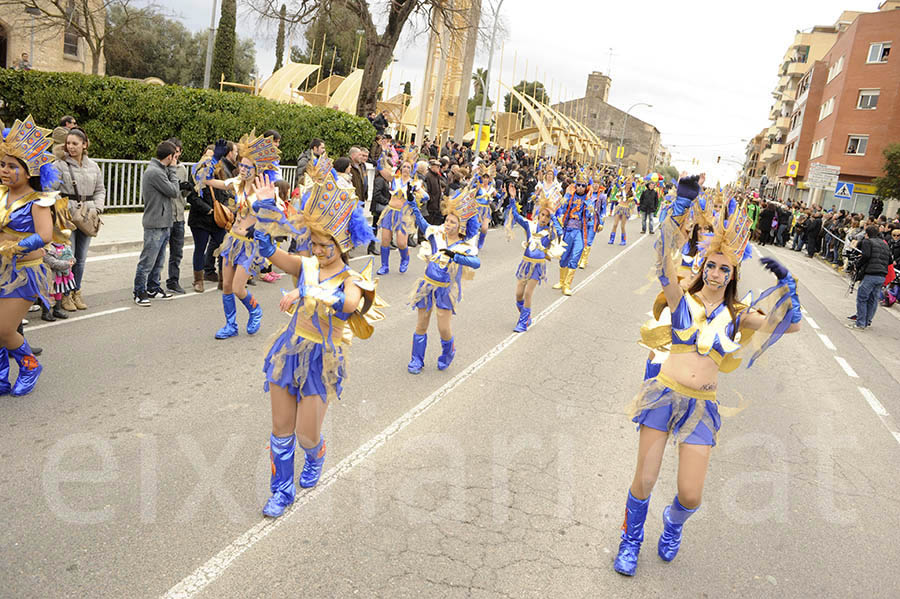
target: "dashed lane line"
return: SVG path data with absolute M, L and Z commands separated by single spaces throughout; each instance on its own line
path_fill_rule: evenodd
M 865 387 L 858 386 L 858 389 L 873 411 L 878 415 L 880 420 L 885 427 L 891 434 L 896 441 L 900 444 L 900 433 L 883 404 L 877 398 L 872 391 Z
M 858 375 L 844 358 L 839 356 L 834 356 L 834 358 L 842 368 L 847 375 L 852 378 L 859 378 Z
M 806 321 L 808 322 L 809 326 L 815 330 L 819 330 L 820 328 L 819 326 L 813 318 L 809 316 L 805 316 Z
M 817 332 L 815 332 L 827 349 L 832 351 L 836 351 L 836 347 L 827 335 Z
M 215 580 L 241 555 L 285 522 L 333 484 L 373 454 L 412 422 L 446 397 L 455 389 L 525 334 L 513 333 L 480 357 L 413 408 L 408 411 L 375 436 L 323 474 L 318 484 L 308 491 L 298 494 L 293 504 L 277 519 L 263 519 L 174 586 L 164 595 L 162 599 L 189 599 L 194 597 Z M 604 265 L 592 273 L 574 289 L 575 293 L 586 286 L 620 258 L 643 241 L 644 237 L 609 259 Z M 547 307 L 533 319 L 532 327 L 551 314 L 571 297 L 562 296 Z

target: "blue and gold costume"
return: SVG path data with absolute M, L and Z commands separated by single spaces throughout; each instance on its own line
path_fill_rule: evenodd
M 371 323 L 384 317 L 377 309 L 383 305 L 375 294 L 376 282 L 371 279 L 372 261 L 359 274 L 345 265 L 336 273 L 323 279 L 317 257 L 300 257 L 301 264 L 297 284 L 299 298 L 289 322 L 273 338 L 264 360 L 265 388 L 268 392 L 272 384 L 284 389 L 300 402 L 304 397 L 313 400 L 316 395 L 324 402 L 340 399 L 346 374 L 345 351 L 354 335 L 365 340 L 374 332 Z M 305 188 L 302 204 L 304 209 L 289 222 L 279 219 L 271 222 L 292 231 L 305 230 L 331 237 L 342 254 L 359 245 L 373 240 L 373 235 L 351 187 L 344 190 L 329 160 L 324 155 L 306 168 L 312 183 Z M 270 452 L 272 463 L 271 496 L 263 509 L 264 516 L 277 517 L 295 500 L 294 459 L 296 436 L 276 437 L 273 432 L 270 438 Z M 304 448 L 305 462 L 299 481 L 301 487 L 314 487 L 320 478 L 325 458 L 325 440 L 321 437 L 316 447 Z M 277 251 L 272 238 L 264 230 L 257 230 L 254 235 L 264 256 L 269 258 Z M 356 285 L 362 292 L 362 301 L 353 312 L 343 309 L 348 285 Z M 273 200 L 259 200 L 255 207 L 260 212 L 277 210 Z
M 417 282 L 410 295 L 409 303 L 413 308 L 429 311 L 434 307 L 455 313 L 455 308 L 463 298 L 462 281 L 471 270 L 481 267 L 477 247 L 462 235 L 468 223 L 477 219 L 475 205 L 471 197 L 472 190 L 460 190 L 451 198 L 445 201 L 444 214 L 454 214 L 459 218 L 461 234 L 460 239 L 449 243 L 443 226 L 429 225 L 415 204 L 410 201 L 419 229 L 424 233 L 427 242 L 419 246 L 419 258 L 427 263 L 424 276 Z M 427 334 L 418 335 L 414 333 L 413 340 L 412 357 L 407 371 L 416 374 L 424 367 L 424 358 L 427 345 Z M 442 353 L 438 360 L 438 370 L 448 368 L 455 354 L 455 338 L 441 339 Z
M 67 201 L 56 192 L 31 190 L 10 203 L 10 189 L 0 184 L 0 299 L 23 299 L 31 302 L 40 301 L 45 307 L 50 308 L 51 274 L 43 261 L 44 247 L 48 241 L 63 243 L 68 239 L 69 231 L 65 230 L 64 217 L 67 213 Z M 30 115 L 24 121 L 16 120 L 12 128 L 6 130 L 0 121 L 0 158 L 17 159 L 24 163 L 28 178 L 39 177 L 41 189 L 51 189 L 60 176 L 53 165 L 54 157 L 47 150 L 52 143 L 50 130 L 37 127 Z M 14 397 L 24 395 L 33 391 L 42 370 L 25 337 L 18 348 L 0 347 L 0 396 L 11 393 Z M 53 229 L 51 240 L 46 240 L 38 234 L 33 212 L 35 206 L 52 209 Z M 19 373 L 15 384 L 9 385 L 9 357 L 16 360 L 19 366 Z M 14 182 L 14 189 L 20 189 Z
M 587 198 L 589 191 L 581 195 L 576 194 L 573 185 L 566 193 L 555 215 L 562 228 L 562 235 L 566 248 L 560 259 L 560 281 L 553 288 L 561 288 L 564 295 L 572 295 L 571 287 L 575 271 L 577 267 L 582 254 L 589 229 L 593 228 L 593 207 L 588 205 Z M 576 182 L 587 185 L 587 175 L 582 171 L 576 175 Z
M 720 304 L 709 313 L 703 302 L 688 291 L 683 292 L 667 324 L 663 316 L 668 304 L 662 293 L 654 306 L 655 320 L 646 323 L 641 330 L 642 344 L 655 352 L 694 353 L 712 359 L 721 372 L 731 372 L 739 366 L 743 357 L 749 355 L 748 367 L 795 323 L 801 320 L 801 309 L 795 281 L 786 268 L 771 259 L 763 258 L 762 263 L 777 276 L 778 282 L 755 299 L 750 298 L 732 305 Z M 689 388 L 649 364 L 645 382 L 629 408 L 629 414 L 637 425 L 668 432 L 676 443 L 714 446 L 721 423 L 720 407 L 715 390 Z M 710 215 L 710 201 L 703 205 L 696 199 L 700 191 L 697 177 L 683 179 L 679 184 L 678 197 L 660 216 L 660 237 L 657 241 L 657 275 L 664 288 L 671 285 L 678 272 L 691 220 Z M 744 208 L 732 199 L 713 219 L 713 233 L 703 240 L 697 259 L 703 263 L 707 255 L 723 253 L 734 268 L 733 275 L 737 279 L 739 263 L 753 253 L 748 244 L 751 223 Z M 626 503 L 626 517 L 614 569 L 622 574 L 634 575 L 650 498 L 637 499 L 629 491 Z M 663 560 L 671 561 L 679 551 L 683 524 L 698 508 L 688 509 L 680 504 L 677 497 L 663 512 L 664 531 L 659 540 L 658 553 Z M 753 310 L 765 316 L 761 324 L 757 318 L 753 327 L 743 326 Z
M 479 224 L 483 227 L 485 223 L 490 224 L 492 215 L 491 202 L 498 198 L 501 193 L 496 190 L 493 184 L 496 167 L 492 165 L 488 167 L 482 164 L 477 167 L 472 182 L 475 193 L 474 198 L 476 205 Z M 480 232 L 478 238 L 477 247 L 479 251 L 483 248 L 486 237 L 485 232 Z M 488 186 L 484 186 L 485 182 L 490 182 Z

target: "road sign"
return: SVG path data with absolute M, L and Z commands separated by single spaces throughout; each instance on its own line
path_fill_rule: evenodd
M 836 186 L 834 196 L 837 199 L 852 199 L 853 192 L 854 188 L 854 184 L 845 182 L 841 182 L 839 181 Z
M 624 146 L 618 146 L 616 152 L 616 159 L 620 159 L 624 158 L 624 153 L 625 149 Z
M 483 115 L 482 113 L 481 106 L 475 106 L 475 123 L 487 124 L 491 122 L 492 116 L 492 111 L 491 107 L 485 107 Z
M 830 189 L 834 189 L 837 185 L 840 172 L 840 167 L 817 163 L 812 163 L 809 168 L 808 183 L 811 188 Z
M 788 164 L 786 173 L 787 177 L 795 178 L 797 176 L 799 167 L 799 161 L 789 161 Z
M 556 145 L 548 144 L 544 146 L 543 151 L 544 156 L 548 158 L 555 158 L 558 153 L 558 148 Z

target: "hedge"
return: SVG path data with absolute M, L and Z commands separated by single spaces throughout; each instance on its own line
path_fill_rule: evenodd
M 89 75 L 0 69 L 0 117 L 8 126 L 16 119 L 32 114 L 39 125 L 53 129 L 63 115 L 73 115 L 91 139 L 90 155 L 100 158 L 148 159 L 158 143 L 174 135 L 183 142 L 185 160 L 196 160 L 205 146 L 219 138 L 235 140 L 255 127 L 258 134 L 268 129 L 276 129 L 282 134 L 282 164 L 293 164 L 314 137 L 324 139 L 329 154 L 335 157 L 345 155 L 352 145 L 371 146 L 376 131 L 367 120 L 328 108 L 288 105 L 241 93 L 188 88 L 173 85 L 157 86 L 122 79 Z

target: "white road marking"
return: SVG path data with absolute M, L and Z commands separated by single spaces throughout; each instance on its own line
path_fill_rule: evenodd
M 121 307 L 119 308 L 112 309 L 70 318 L 63 320 L 59 320 L 52 322 L 35 326 L 28 326 L 26 330 L 28 333 L 42 329 L 67 324 L 97 317 L 130 310 L 132 307 Z
M 836 350 L 836 348 L 829 338 L 829 337 L 824 334 L 816 332 L 818 336 L 827 349 L 834 351 Z
M 164 595 L 163 599 L 191 599 L 216 579 L 241 555 L 287 520 L 294 514 L 380 448 L 417 418 L 436 405 L 451 392 L 525 334 L 513 333 L 480 357 L 413 408 L 402 415 L 377 435 L 358 448 L 322 475 L 318 484 L 310 490 L 297 495 L 294 503 L 277 519 L 263 519 L 174 586 Z M 573 291 L 580 290 L 603 272 L 613 263 L 647 238 L 641 238 L 617 254 L 578 285 Z M 552 313 L 571 297 L 563 295 L 533 319 L 533 326 Z
M 820 329 L 819 325 L 809 316 L 805 316 L 805 318 L 811 328 L 818 330 Z
M 869 389 L 864 387 L 858 387 L 858 389 L 869 404 L 873 411 L 880 416 L 885 417 L 889 415 L 886 409 Z
M 177 294 L 172 298 L 173 300 L 182 299 L 194 296 L 201 295 L 191 290 L 184 294 Z M 206 289 L 201 293 L 203 294 L 211 292 L 218 291 L 217 285 Z
M 900 442 L 900 432 L 892 431 L 891 432 L 892 434 L 897 441 L 899 444 Z
M 858 378 L 858 375 L 844 358 L 839 356 L 834 356 L 835 359 L 839 364 L 848 376 L 854 378 Z
M 131 251 L 129 252 L 125 252 L 94 256 L 90 256 L 86 259 L 86 263 L 105 261 L 117 259 L 139 257 L 142 251 Z M 194 245 L 187 245 L 182 248 L 185 251 L 194 249 Z

